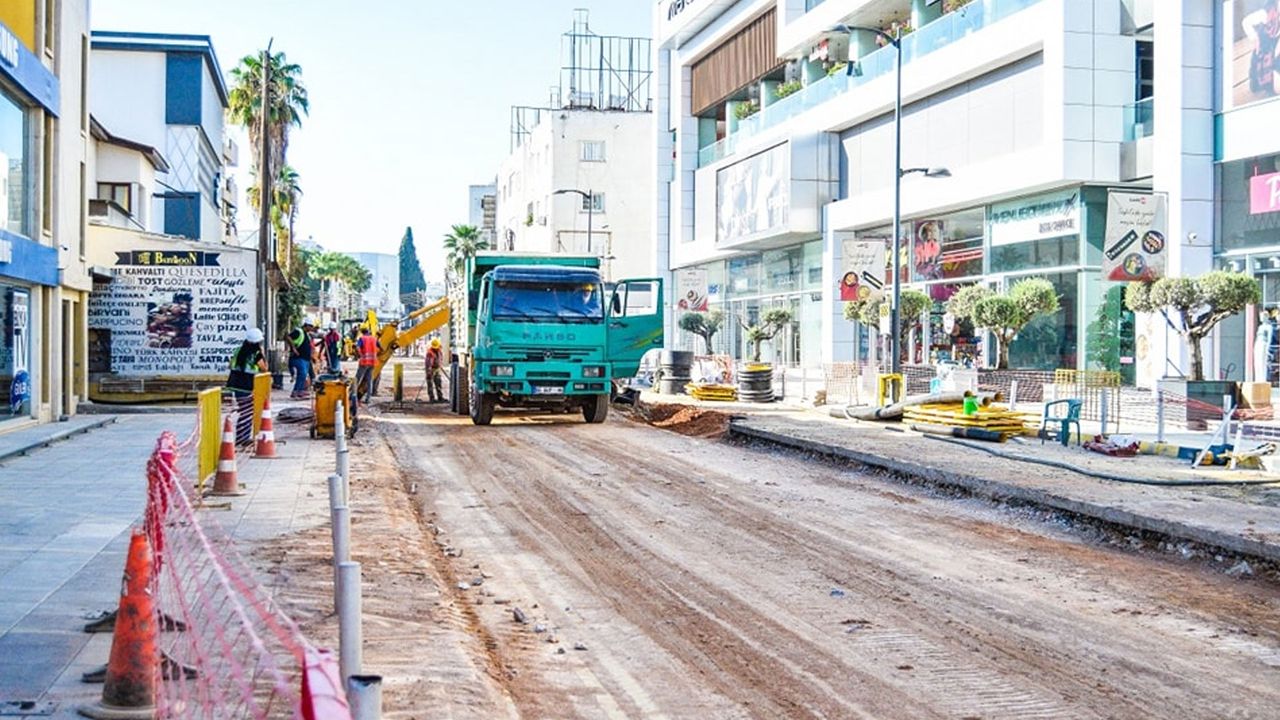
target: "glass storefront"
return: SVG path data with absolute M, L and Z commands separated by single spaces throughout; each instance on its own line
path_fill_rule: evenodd
M 3 337 L 0 341 L 0 422 L 11 419 L 29 417 L 31 413 L 31 382 L 30 371 L 31 335 L 32 329 L 30 292 L 25 288 L 0 283 L 0 317 L 3 321 Z
M 30 237 L 31 233 L 26 226 L 27 211 L 26 185 L 27 181 L 26 136 L 26 110 L 0 92 L 0 190 L 0 229 Z
M 1217 268 L 1251 274 L 1261 283 L 1263 303 L 1257 308 L 1258 318 L 1248 318 L 1242 313 L 1222 321 L 1217 330 L 1220 374 L 1228 379 L 1268 381 L 1274 384 L 1280 383 L 1280 347 L 1255 349 L 1256 329 L 1262 322 L 1271 323 L 1273 317 L 1280 317 L 1280 153 L 1223 163 L 1217 167 Z

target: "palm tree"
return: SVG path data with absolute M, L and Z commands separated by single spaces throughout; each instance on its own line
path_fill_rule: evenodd
M 447 252 L 447 259 L 448 265 L 456 277 L 460 277 L 464 271 L 467 260 L 475 256 L 478 251 L 489 249 L 489 244 L 480 234 L 476 226 L 464 225 L 454 225 L 451 232 L 444 236 L 444 247 Z
M 302 116 L 309 114 L 309 103 L 307 91 L 301 80 L 301 67 L 296 64 L 286 63 L 284 52 L 268 54 L 267 76 L 271 79 L 269 87 L 270 105 L 267 115 L 267 131 L 270 142 L 269 162 L 272 168 L 282 168 L 287 153 L 289 129 L 300 125 Z M 263 64 L 261 54 L 245 56 L 231 73 L 233 83 L 229 93 L 229 118 L 233 122 L 247 128 L 254 153 L 251 167 L 256 168 L 260 161 L 262 145 L 261 119 Z

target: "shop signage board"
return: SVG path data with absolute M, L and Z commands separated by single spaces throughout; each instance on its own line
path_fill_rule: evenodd
M 709 307 L 708 273 L 706 269 L 689 268 L 676 271 L 677 308 L 682 312 L 706 312 Z
M 1081 230 L 1080 189 L 1070 190 L 992 205 L 988 220 L 992 247 L 1078 234 Z
M 1255 215 L 1280 211 L 1280 172 L 1252 176 L 1249 181 L 1250 187 L 1250 214 Z
M 228 360 L 254 322 L 256 292 L 254 282 L 256 252 L 223 246 L 216 251 L 196 250 L 197 245 L 121 234 L 125 247 L 110 247 L 112 280 L 95 283 L 88 310 L 90 330 L 109 332 L 111 372 L 126 376 L 207 376 L 224 374 L 228 367 Z
M 1110 191 L 1108 195 L 1108 207 L 1103 249 L 1102 275 L 1105 280 L 1124 282 L 1133 281 L 1150 282 L 1165 276 L 1168 256 L 1167 225 L 1167 195 L 1160 193 L 1146 193 Z
M 717 243 L 724 244 L 738 242 L 785 231 L 789 220 L 790 192 L 790 145 L 784 143 L 721 169 L 717 173 Z
M 846 239 L 842 241 L 842 273 L 839 280 L 839 300 L 844 301 L 866 301 L 873 302 L 883 297 L 887 263 L 887 252 L 884 242 L 879 240 L 869 240 Z

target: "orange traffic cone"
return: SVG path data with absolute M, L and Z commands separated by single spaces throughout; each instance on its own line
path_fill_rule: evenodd
M 276 457 L 276 449 L 272 415 L 269 398 L 267 398 L 263 407 L 260 430 L 257 439 L 254 456 L 258 458 L 270 459 Z
M 235 457 L 235 434 L 230 417 L 227 417 L 224 422 L 224 427 L 217 469 L 213 488 L 209 494 L 215 496 L 237 496 L 245 494 L 239 490 Z
M 79 712 L 87 717 L 105 720 L 154 717 L 158 660 L 156 617 L 150 590 L 153 564 L 152 553 L 146 534 L 136 529 L 132 535 L 124 576 L 122 591 L 101 702 L 78 708 Z

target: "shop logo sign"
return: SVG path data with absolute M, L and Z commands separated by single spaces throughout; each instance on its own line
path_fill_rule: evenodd
M 1254 215 L 1280 211 L 1280 172 L 1253 176 L 1250 180 L 1250 213 Z
M 669 21 L 674 19 L 684 11 L 688 6 L 693 4 L 695 0 L 674 0 L 669 4 L 668 11 L 668 19 Z
M 16 69 L 19 62 L 19 42 L 15 35 L 1 25 L 0 26 L 0 63 Z

